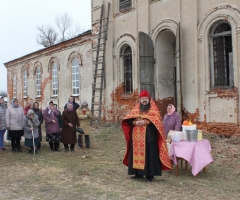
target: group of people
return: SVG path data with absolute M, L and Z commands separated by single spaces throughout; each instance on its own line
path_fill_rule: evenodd
M 48 102 L 46 109 L 41 111 L 37 102 L 32 105 L 30 101 L 28 106 L 23 110 L 18 104 L 18 99 L 12 99 L 12 105 L 6 110 L 3 104 L 2 98 L 0 97 L 0 146 L 1 150 L 5 149 L 3 145 L 3 136 L 5 129 L 9 129 L 9 136 L 11 137 L 12 151 L 21 151 L 20 146 L 20 139 L 24 134 L 25 140 L 25 145 L 29 147 L 29 152 L 33 151 L 33 144 L 39 148 L 41 147 L 42 136 L 41 131 L 41 125 L 45 119 L 46 134 L 46 138 L 52 151 L 59 151 L 59 141 L 64 144 L 65 151 L 74 151 L 75 144 L 77 143 L 76 134 L 76 127 L 79 127 L 81 122 L 81 128 L 84 129 L 86 146 L 88 149 L 90 146 L 89 132 L 90 128 L 90 120 L 93 116 L 86 102 L 81 103 L 81 107 L 75 102 L 74 97 L 70 97 L 68 102 L 65 106 L 62 115 L 52 101 Z M 133 176 L 134 179 L 139 179 L 146 175 L 146 182 L 152 182 L 154 176 L 162 176 L 162 170 L 169 170 L 173 167 L 170 162 L 166 142 L 166 136 L 170 130 L 180 131 L 181 127 L 180 115 L 175 111 L 175 107 L 170 103 L 167 107 L 167 113 L 162 121 L 158 108 L 154 101 L 146 90 L 140 92 L 139 103 L 122 121 L 122 128 L 126 141 L 126 151 L 123 162 L 128 168 L 128 174 Z M 78 146 L 82 147 L 81 137 L 78 137 Z M 62 128 L 61 135 L 59 129 Z
M 84 133 L 86 148 L 90 148 L 90 140 L 89 136 L 90 130 L 90 120 L 94 118 L 88 106 L 87 102 L 82 102 L 81 107 L 75 102 L 75 98 L 71 96 L 66 104 L 62 113 L 57 109 L 57 105 L 50 101 L 47 104 L 46 109 L 42 110 L 39 107 L 39 103 L 29 99 L 28 104 L 24 109 L 19 105 L 18 100 L 14 98 L 11 105 L 7 108 L 5 106 L 3 97 L 0 96 L 0 150 L 6 150 L 4 146 L 4 134 L 7 129 L 8 131 L 8 136 L 11 140 L 12 152 L 21 152 L 21 148 L 20 141 L 22 136 L 24 136 L 25 140 L 24 144 L 29 148 L 29 154 L 41 149 L 42 135 L 41 125 L 45 120 L 46 140 L 49 144 L 51 151 L 59 151 L 59 143 L 62 142 L 66 151 L 74 151 L 75 145 L 77 142 L 79 147 L 82 148 L 83 144 L 82 137 L 78 136 L 78 141 L 77 140 L 76 128 L 81 127 Z

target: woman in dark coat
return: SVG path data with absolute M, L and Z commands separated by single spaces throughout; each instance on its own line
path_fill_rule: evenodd
M 39 109 L 39 104 L 38 102 L 34 102 L 32 109 L 34 112 L 34 114 L 38 116 L 38 119 L 40 123 L 38 127 L 39 137 L 39 142 L 37 148 L 39 151 L 41 147 L 42 137 L 41 126 L 43 122 L 43 119 L 42 110 Z
M 61 142 L 64 144 L 65 152 L 69 152 L 69 148 L 68 144 L 70 144 L 70 150 L 73 151 L 74 151 L 74 147 L 77 141 L 76 138 L 76 127 L 78 127 L 80 126 L 79 119 L 76 112 L 73 108 L 73 104 L 69 102 L 67 105 L 67 109 L 64 110 L 62 114 L 62 120 L 63 124 L 62 125 L 62 129 Z

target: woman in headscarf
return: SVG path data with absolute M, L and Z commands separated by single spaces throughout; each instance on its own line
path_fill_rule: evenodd
M 6 112 L 6 122 L 7 128 L 9 131 L 9 135 L 11 138 L 12 151 L 15 152 L 21 152 L 20 142 L 21 138 L 22 135 L 23 137 L 23 122 L 24 112 L 22 107 L 18 104 L 18 101 L 15 97 L 12 101 L 12 102 L 11 106 L 9 106 Z
M 39 134 L 38 127 L 40 124 L 40 122 L 37 115 L 36 114 L 35 115 L 33 110 L 28 110 L 27 114 L 28 115 L 24 116 L 24 130 L 25 144 L 28 148 L 29 146 L 29 153 L 33 153 L 33 148 L 34 146 L 37 147 L 39 143 Z M 34 144 L 33 141 L 33 135 L 34 137 Z M 35 153 L 37 153 L 37 150 L 35 150 Z
M 68 146 L 70 143 L 70 150 L 74 152 L 74 148 L 77 141 L 76 138 L 76 128 L 80 126 L 79 119 L 76 112 L 73 107 L 73 103 L 69 102 L 67 104 L 67 109 L 64 110 L 62 114 L 62 120 L 63 124 L 62 125 L 62 129 L 61 142 L 64 144 L 65 152 L 68 152 L 69 150 L 69 146 Z
M 6 130 L 6 108 L 4 100 L 4 97 L 2 96 L 0 96 L 0 151 L 3 150 L 7 150 L 4 147 L 4 134 Z
M 181 123 L 180 116 L 176 111 L 175 113 L 175 107 L 171 104 L 170 103 L 167 107 L 167 112 L 164 117 L 163 121 L 164 131 L 165 135 L 167 136 L 170 130 L 180 131 L 181 127 Z
M 53 151 L 59 151 L 60 133 L 60 127 L 58 122 L 58 118 L 59 114 L 57 110 L 53 108 L 53 103 L 51 100 L 49 103 L 48 101 L 47 107 L 44 111 L 43 109 L 43 116 L 45 121 L 46 135 L 46 141 L 50 142 L 49 143 L 50 149 Z
M 38 102 L 34 102 L 32 109 L 34 111 L 34 115 L 35 113 L 38 117 L 38 119 L 40 123 L 38 127 L 39 137 L 39 143 L 37 147 L 38 150 L 40 150 L 41 146 L 42 138 L 41 125 L 43 122 L 43 117 L 42 110 L 39 109 L 39 104 Z

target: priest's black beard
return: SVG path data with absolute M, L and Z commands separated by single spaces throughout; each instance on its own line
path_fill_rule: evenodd
M 141 103 L 140 104 L 140 110 L 141 114 L 143 112 L 148 112 L 150 108 L 150 101 L 149 103 L 145 105 Z

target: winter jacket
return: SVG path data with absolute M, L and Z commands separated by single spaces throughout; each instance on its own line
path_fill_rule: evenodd
M 5 130 L 6 128 L 6 108 L 4 103 L 2 104 L 0 104 L 0 130 Z
M 79 120 L 77 114 L 75 110 L 69 111 L 67 110 L 68 109 L 64 110 L 62 114 L 62 118 L 63 126 L 61 136 L 61 142 L 65 144 L 75 144 L 77 142 L 76 137 L 76 127 L 79 127 L 80 125 Z M 71 123 L 74 126 L 72 127 L 71 127 L 67 124 Z
M 91 111 L 88 107 L 85 114 L 83 110 L 81 109 L 83 108 L 78 108 L 77 110 L 77 114 L 80 121 L 81 128 L 83 129 L 84 133 L 84 135 L 89 135 L 90 133 L 90 120 L 94 118 L 92 115 Z
M 49 109 L 48 108 L 43 111 L 43 115 L 45 122 L 46 134 L 60 133 L 60 127 L 58 122 L 58 118 L 59 114 L 58 110 L 54 110 L 54 112 L 49 112 Z M 55 122 L 54 124 L 52 121 L 53 119 Z
M 170 130 L 180 131 L 181 127 L 181 123 L 180 116 L 177 112 L 175 112 L 171 115 L 165 114 L 163 121 L 163 124 L 165 136 L 167 136 Z
M 32 120 L 26 116 L 25 115 L 23 121 L 24 125 L 23 123 L 24 131 L 24 137 L 28 139 L 32 139 L 32 131 L 30 130 L 31 126 L 30 128 L 30 122 L 32 122 L 33 128 L 33 132 L 34 138 L 38 138 L 39 136 L 38 126 L 40 125 L 40 120 L 39 122 L 38 117 L 35 113 L 34 116 L 34 118 Z
M 23 122 L 24 112 L 22 107 L 20 106 L 19 106 L 15 108 L 12 105 L 8 107 L 6 113 L 6 126 L 11 128 L 9 129 L 11 130 L 23 130 Z

